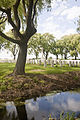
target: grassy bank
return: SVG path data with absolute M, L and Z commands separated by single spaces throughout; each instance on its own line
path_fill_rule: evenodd
M 30 64 L 26 65 L 26 75 L 19 75 L 14 77 L 7 74 L 13 73 L 12 72 L 15 66 L 15 64 L 11 63 L 0 63 L 0 98 L 2 99 L 6 98 L 7 99 L 13 98 L 19 96 L 19 97 L 24 96 L 28 97 L 29 98 L 34 97 L 32 96 L 37 96 L 42 95 L 51 91 L 56 90 L 64 90 L 64 91 L 80 87 L 80 68 L 78 67 L 70 67 L 66 66 L 62 67 L 56 66 L 52 68 L 49 64 L 45 69 L 43 65 L 32 65 Z

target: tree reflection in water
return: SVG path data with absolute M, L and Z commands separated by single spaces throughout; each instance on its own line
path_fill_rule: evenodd
M 34 99 L 26 100 L 25 99 L 25 104 L 23 105 L 15 106 L 14 102 L 6 102 L 6 107 L 5 107 L 1 109 L 0 107 L 0 120 L 46 120 L 50 119 L 48 118 L 50 114 L 54 115 L 57 118 L 59 118 L 61 112 L 64 111 L 64 113 L 68 112 L 70 113 L 75 112 L 75 116 L 79 116 L 80 118 L 79 114 L 80 116 L 80 93 L 75 93 L 65 92 L 61 92 L 63 93 L 58 93 L 54 95 L 53 93 L 53 95 L 51 94 L 52 95 L 37 98 L 36 101 Z
M 15 106 L 14 102 L 6 102 L 6 107 L 5 107 L 1 109 L 0 110 L 0 120 L 28 120 L 27 116 L 27 112 L 25 108 L 25 105 Z M 30 119 L 33 120 L 34 120 L 34 118 Z

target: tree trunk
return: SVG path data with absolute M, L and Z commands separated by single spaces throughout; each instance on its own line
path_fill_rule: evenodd
M 56 55 L 56 59 L 58 59 L 58 55 Z
M 18 47 L 20 47 L 18 56 L 15 68 L 13 73 L 14 75 L 17 74 L 25 74 L 25 66 L 27 53 L 27 44 L 25 43 L 23 44 L 22 44 Z
M 16 59 L 16 55 L 14 53 L 14 61 Z
M 38 55 L 39 54 L 35 53 L 36 59 L 38 59 Z
M 76 55 L 75 57 L 75 61 L 77 59 Z
M 64 58 L 67 59 L 67 54 L 66 55 L 65 53 Z
M 25 105 L 19 105 L 21 106 L 16 106 L 18 114 L 18 116 L 19 120 L 28 120 L 27 116 L 27 112 L 25 108 Z
M 48 52 L 46 52 L 46 57 L 45 55 L 46 59 L 47 61 L 48 56 Z

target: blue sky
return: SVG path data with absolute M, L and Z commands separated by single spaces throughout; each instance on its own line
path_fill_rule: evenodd
M 39 15 L 38 20 L 38 25 L 37 32 L 42 33 L 48 32 L 51 33 L 58 39 L 62 36 L 67 34 L 71 34 L 76 33 L 77 24 L 74 23 L 77 23 L 78 17 L 80 14 L 80 0 L 77 0 L 77 2 L 74 0 L 64 0 L 62 3 L 61 0 L 57 0 L 57 2 L 54 1 L 56 0 L 53 0 L 52 6 L 52 10 L 49 12 L 48 12 L 45 10 Z

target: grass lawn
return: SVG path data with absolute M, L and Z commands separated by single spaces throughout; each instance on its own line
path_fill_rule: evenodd
M 38 73 L 43 74 L 58 74 L 66 72 L 75 71 L 80 71 L 80 67 L 70 67 L 66 66 L 62 67 L 59 66 L 55 67 L 57 66 L 53 67 L 49 66 L 51 65 L 47 65 L 46 69 L 43 65 L 38 65 L 34 64 L 36 65 L 30 64 L 26 64 L 26 69 L 25 67 L 26 73 L 31 73 L 36 74 L 34 73 L 40 74 Z M 15 66 L 15 64 L 13 63 L 0 63 L 0 80 L 1 82 L 2 78 L 8 74 L 12 73 Z

